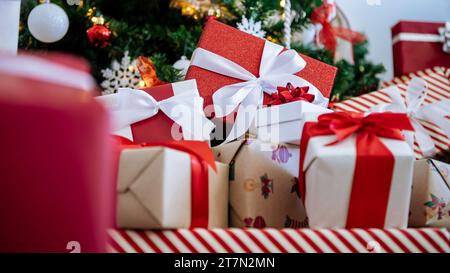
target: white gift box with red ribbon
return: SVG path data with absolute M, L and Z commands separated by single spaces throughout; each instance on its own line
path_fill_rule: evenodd
M 406 114 L 386 113 L 375 113 L 365 116 L 361 114 L 332 113 L 330 114 L 305 114 L 300 149 L 301 153 L 300 162 L 300 190 L 305 206 L 311 228 L 403 228 L 407 227 L 411 188 L 414 157 L 411 150 L 401 134 L 401 130 L 413 130 Z

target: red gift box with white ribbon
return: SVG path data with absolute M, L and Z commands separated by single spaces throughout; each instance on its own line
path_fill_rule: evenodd
M 309 86 L 309 93 L 315 95 L 314 104 L 327 105 L 329 95 L 332 89 L 337 68 L 300 54 L 293 50 L 288 50 L 279 45 L 243 32 L 214 20 L 209 20 L 206 24 L 196 50 L 194 51 L 186 79 L 197 79 L 200 96 L 205 99 L 206 115 L 219 118 L 230 117 L 230 121 L 234 120 L 234 125 L 229 134 L 227 142 L 243 135 L 249 128 L 256 115 L 257 109 L 270 102 L 270 95 L 277 92 L 277 86 L 286 86 L 289 82 L 295 86 Z M 232 116 L 236 113 L 235 120 Z M 213 108 L 207 108 L 213 104 Z
M 394 70 L 395 76 L 401 76 L 413 72 L 437 66 L 450 67 L 450 22 L 444 23 L 419 22 L 407 21 L 401 21 L 392 28 Z
M 124 137 L 136 143 L 146 143 L 158 141 L 177 140 L 209 140 L 209 135 L 215 125 L 207 119 L 203 111 L 203 99 L 199 96 L 195 80 L 189 80 L 147 88 L 142 90 L 137 90 L 129 88 L 119 88 L 117 93 L 97 97 L 98 100 L 106 106 L 110 113 L 113 125 L 113 134 Z

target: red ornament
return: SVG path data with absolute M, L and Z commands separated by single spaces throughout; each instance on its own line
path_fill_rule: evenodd
M 95 46 L 105 47 L 108 43 L 111 35 L 111 32 L 106 26 L 97 24 L 90 27 L 87 31 L 87 36 L 90 42 L 91 43 Z

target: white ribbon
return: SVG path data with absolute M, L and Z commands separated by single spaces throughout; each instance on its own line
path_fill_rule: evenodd
M 239 79 L 243 81 L 238 83 L 225 86 L 216 91 L 212 97 L 216 116 L 220 118 L 228 115 L 238 108 L 236 119 L 231 131 L 224 142 L 227 143 L 245 134 L 255 117 L 257 109 L 263 105 L 263 93 L 271 94 L 276 93 L 278 86 L 286 86 L 287 82 L 297 86 L 310 86 L 309 93 L 314 94 L 315 98 L 314 104 L 327 107 L 328 101 L 317 88 L 307 81 L 295 75 L 297 73 L 305 68 L 306 63 L 295 50 L 287 50 L 283 52 L 283 47 L 266 40 L 260 63 L 259 77 L 257 77 L 239 65 L 219 55 L 201 48 L 196 49 L 192 57 L 191 64 L 210 71 L 233 78 Z
M 441 39 L 443 43 L 443 48 L 444 52 L 449 53 L 450 53 L 450 22 L 446 22 L 445 26 L 441 28 L 439 28 L 439 32 Z
M 383 104 L 373 107 L 368 111 L 373 112 L 386 112 L 388 111 L 408 114 L 415 131 L 414 133 L 404 132 L 407 141 L 412 149 L 414 146 L 414 135 L 419 146 L 422 152 L 425 157 L 433 156 L 436 152 L 434 142 L 424 127 L 421 125 L 420 120 L 428 121 L 435 124 L 441 128 L 448 137 L 450 137 L 450 123 L 445 117 L 449 115 L 450 103 L 450 99 L 445 100 L 425 105 L 422 105 L 427 94 L 427 84 L 423 79 L 415 77 L 408 84 L 406 95 L 406 101 L 401 97 L 399 89 L 395 86 L 390 87 L 384 90 L 392 100 L 392 104 Z
M 438 34 L 434 34 L 412 33 L 400 33 L 393 37 L 393 44 L 404 41 L 411 42 L 435 42 L 443 43 L 443 51 L 450 54 L 450 22 L 446 22 L 445 26 L 438 29 Z
M 15 75 L 36 80 L 69 87 L 79 89 L 83 91 L 93 91 L 96 87 L 96 83 L 93 77 L 87 72 L 72 68 L 68 66 L 51 61 L 46 60 L 41 57 L 30 55 L 20 55 L 16 56 L 7 54 L 0 54 L 0 73 Z
M 205 117 L 203 110 L 203 99 L 197 95 L 190 92 L 175 95 L 165 100 L 157 101 L 150 95 L 144 91 L 127 88 L 119 88 L 118 93 L 97 97 L 97 99 L 107 107 L 112 115 L 113 127 L 114 132 L 123 130 L 132 124 L 152 117 L 161 111 L 182 128 L 183 139 L 188 140 L 209 140 L 209 135 L 214 128 L 214 124 Z

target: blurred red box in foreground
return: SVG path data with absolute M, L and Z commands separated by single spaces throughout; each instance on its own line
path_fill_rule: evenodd
M 72 57 L 59 54 L 40 57 L 23 55 L 18 57 L 0 56 L 0 220 L 0 252 L 105 252 L 106 230 L 112 223 L 113 210 L 112 158 L 109 131 L 109 122 L 105 111 L 94 99 L 95 83 L 87 71 L 88 66 L 83 62 Z

